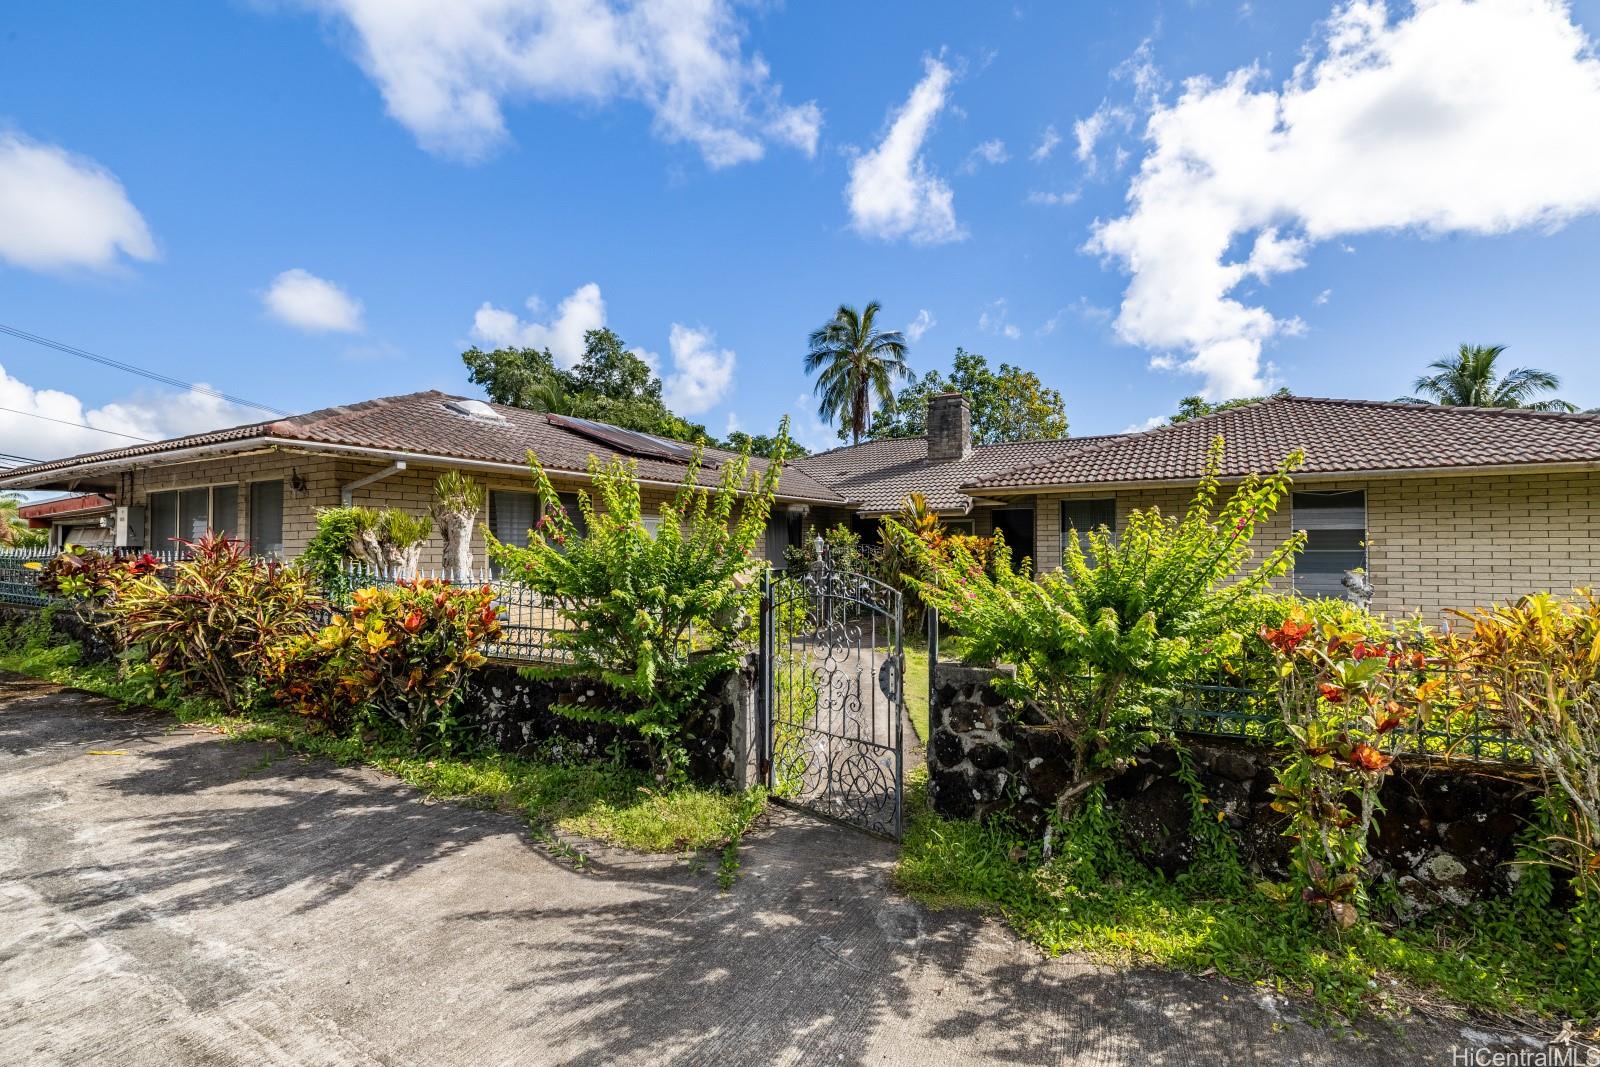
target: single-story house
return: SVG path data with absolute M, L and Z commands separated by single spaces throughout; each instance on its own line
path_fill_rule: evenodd
M 18 516 L 32 529 L 48 530 L 48 548 L 57 551 L 70 545 L 81 545 L 92 548 L 107 548 L 114 544 L 114 532 L 111 526 L 113 500 L 96 493 L 69 495 L 22 505 L 17 510 Z
M 1290 498 L 1256 536 L 1263 549 L 1304 528 L 1309 542 L 1285 584 L 1312 595 L 1342 595 L 1345 573 L 1363 567 L 1374 588 L 1374 609 L 1438 618 L 1444 611 L 1545 589 L 1562 592 L 1600 579 L 1600 416 L 1282 396 L 1140 433 L 974 446 L 967 398 L 950 392 L 930 401 L 926 437 L 870 441 L 792 460 L 785 469 L 764 555 L 775 561 L 813 530 L 844 522 L 871 536 L 914 490 L 953 528 L 985 536 L 997 530 L 1040 570 L 1060 565 L 1064 531 L 1121 526 L 1135 507 L 1180 512 L 1191 495 L 1215 436 L 1228 442 L 1221 474 L 1224 484 L 1274 467 L 1293 449 L 1306 453 Z M 260 552 L 296 556 L 314 532 L 316 508 L 347 502 L 425 513 L 437 474 L 452 469 L 473 473 L 489 489 L 486 523 L 501 540 L 521 541 L 535 516 L 535 500 L 523 453 L 536 451 L 563 496 L 583 488 L 590 454 L 635 460 L 649 511 L 672 494 L 693 451 L 684 444 L 579 419 L 506 407 L 430 391 L 323 409 L 294 417 L 50 461 L 6 472 L 0 487 L 104 494 L 116 545 L 160 548 L 210 527 L 245 539 Z M 708 448 L 700 480 L 711 485 L 731 453 Z M 427 567 L 443 563 L 437 537 L 422 560 Z M 480 534 L 473 557 L 485 559 Z
M 1257 533 L 1258 554 L 1301 528 L 1309 538 L 1286 584 L 1310 595 L 1342 595 L 1345 573 L 1363 567 L 1374 589 L 1372 608 L 1390 613 L 1419 612 L 1435 622 L 1449 609 L 1499 601 L 1537 590 L 1564 592 L 1600 581 L 1600 416 L 1283 396 L 1139 433 L 973 447 L 966 398 L 950 393 L 930 402 L 927 438 L 875 441 L 802 458 L 794 466 L 875 514 L 896 509 L 898 497 L 915 488 L 925 492 L 933 509 L 980 534 L 1000 528 L 1019 555 L 1029 554 L 1041 570 L 1060 565 L 1064 531 L 1122 526 L 1130 510 L 1155 506 L 1170 514 L 1186 507 L 1217 435 L 1227 443 L 1220 475 L 1225 485 L 1251 472 L 1269 472 L 1296 448 L 1306 453 L 1290 498 Z
M 427 391 L 317 410 L 296 416 L 64 458 L 8 470 L 0 481 L 6 489 L 55 489 L 106 496 L 114 545 L 162 550 L 211 529 L 244 540 L 258 553 L 292 558 L 302 552 L 315 531 L 318 508 L 351 503 L 426 515 L 437 476 L 450 469 L 475 476 L 488 490 L 485 523 L 501 540 L 523 543 L 536 518 L 536 501 L 525 452 L 534 451 L 575 514 L 575 501 L 566 495 L 588 484 L 588 458 L 619 456 L 636 462 L 648 524 L 656 520 L 651 511 L 670 498 L 683 479 L 694 448 L 682 443 L 576 418 L 535 412 Z M 768 557 L 781 561 L 785 547 L 801 538 L 805 513 L 817 506 L 844 507 L 847 500 L 798 470 L 785 471 L 766 545 Z M 706 448 L 698 480 L 714 486 L 732 453 Z M 424 568 L 442 567 L 443 542 L 436 534 L 421 557 Z M 479 567 L 486 561 L 482 532 L 476 533 L 472 556 Z M 755 459 L 752 468 L 763 471 L 766 460 Z

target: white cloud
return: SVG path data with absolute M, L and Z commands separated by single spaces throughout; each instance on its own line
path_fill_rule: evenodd
M 1075 190 L 1057 192 L 1036 190 L 1029 193 L 1026 201 L 1031 204 L 1049 206 L 1063 206 L 1075 203 L 1080 199 L 1081 193 Z
M 121 255 L 144 262 L 157 258 L 156 244 L 142 215 L 129 200 L 119 179 L 97 163 L 56 146 L 32 141 L 14 133 L 0 132 L 0 259 L 30 270 L 105 269 L 119 264 Z
M 669 345 L 673 361 L 673 372 L 665 378 L 663 398 L 670 409 L 682 415 L 695 415 L 710 409 L 724 398 L 732 384 L 736 355 L 732 350 L 715 348 L 715 336 L 709 330 L 692 328 L 674 322 L 670 328 Z
M 991 139 L 981 143 L 970 152 L 961 168 L 964 173 L 974 173 L 982 164 L 999 165 L 1009 161 L 1010 155 L 1003 141 L 999 139 Z
M 741 423 L 735 411 L 728 411 L 726 418 L 724 437 L 730 437 L 741 429 Z
M 1046 127 L 1037 145 L 1030 154 L 1030 158 L 1035 162 L 1041 162 L 1049 158 L 1062 141 L 1062 137 L 1053 124 Z
M 919 309 L 918 314 L 911 323 L 907 325 L 903 331 L 908 340 L 914 343 L 920 341 L 927 331 L 937 324 L 936 320 L 928 309 Z
M 981 313 L 978 324 L 980 330 L 1014 340 L 1021 338 L 1021 329 L 1009 321 L 1009 309 L 1005 298 L 1000 298 L 987 305 Z
M 744 52 L 744 29 L 730 0 L 457 0 L 303 0 L 307 4 L 351 28 L 355 58 L 382 93 L 387 110 L 430 152 L 468 160 L 481 159 L 507 139 L 503 106 L 521 99 L 602 106 L 621 99 L 640 102 L 653 113 L 653 129 L 664 141 L 695 144 L 709 165 L 719 167 L 761 158 L 769 140 L 814 153 L 822 116 L 816 104 L 786 105 L 764 59 Z
M 917 244 L 936 244 L 966 237 L 955 216 L 952 191 L 946 182 L 933 173 L 920 151 L 947 99 L 953 71 L 931 57 L 925 61 L 926 73 L 893 118 L 886 135 L 876 148 L 858 156 L 851 164 L 847 198 L 854 228 L 863 235 L 885 239 L 907 238 Z
M 549 322 L 524 321 L 513 312 L 498 308 L 486 302 L 476 312 L 471 333 L 474 339 L 498 347 L 524 347 L 550 350 L 558 366 L 570 369 L 583 357 L 585 333 L 602 328 L 607 324 L 605 303 L 599 285 L 591 282 L 581 286 L 560 302 Z M 530 314 L 538 315 L 544 308 L 537 295 L 525 302 Z
M 823 451 L 840 446 L 841 441 L 836 428 L 824 422 L 817 414 L 815 398 L 803 393 L 795 399 L 793 408 L 789 412 L 791 434 L 796 441 L 813 452 Z
M 1234 295 L 1242 281 L 1300 268 L 1315 243 L 1379 231 L 1494 235 L 1527 228 L 1551 229 L 1600 207 L 1600 65 L 1591 42 L 1558 0 L 1427 0 L 1396 21 L 1377 0 L 1356 0 L 1338 7 L 1289 80 L 1279 88 L 1264 87 L 1258 68 L 1238 69 L 1220 82 L 1192 79 L 1172 105 L 1154 104 L 1145 135 L 1149 149 L 1128 191 L 1129 213 L 1097 225 L 1087 247 L 1121 264 L 1131 274 L 1116 324 L 1119 337 L 1157 352 L 1159 360 L 1205 377 L 1204 394 L 1212 399 L 1264 391 L 1263 345 L 1303 326 Z M 1229 255 L 1243 240 L 1251 250 L 1242 261 Z
M 1075 147 L 1074 152 L 1077 159 L 1093 173 L 1096 169 L 1095 152 L 1100 140 L 1116 126 L 1126 131 L 1131 125 L 1133 117 L 1131 112 L 1119 106 L 1103 104 L 1087 117 L 1074 122 Z
M 298 267 L 279 273 L 263 296 L 264 306 L 274 317 L 291 326 L 309 332 L 340 332 L 353 333 L 362 331 L 363 305 L 336 284 Z
M 1146 432 L 1160 427 L 1168 423 L 1168 417 L 1164 415 L 1155 415 L 1148 418 L 1142 422 L 1131 424 L 1125 427 L 1120 433 L 1128 434 Z
M 1325 288 L 1313 300 L 1314 304 L 1319 305 L 1324 305 L 1328 303 L 1333 293 L 1332 288 Z
M 129 437 L 154 440 L 258 421 L 262 414 L 196 391 L 141 394 L 97 407 L 88 407 L 75 395 L 58 389 L 36 389 L 11 375 L 0 365 L 0 406 L 11 410 L 0 412 L 0 452 L 42 460 L 135 444 Z M 102 433 L 91 427 L 116 433 Z

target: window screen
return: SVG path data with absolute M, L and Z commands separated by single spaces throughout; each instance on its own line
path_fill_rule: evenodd
M 495 538 L 507 544 L 525 546 L 529 543 L 529 533 L 536 521 L 535 507 L 536 495 L 530 492 L 496 491 L 489 492 L 489 527 Z
M 209 501 L 210 493 L 207 487 L 180 490 L 178 494 L 179 524 L 179 535 L 182 539 L 192 542 L 197 540 L 207 532 L 210 526 Z
M 1347 571 L 1367 567 L 1365 494 L 1363 490 L 1326 492 L 1297 491 L 1292 494 L 1292 526 L 1307 533 L 1306 545 L 1295 561 L 1294 582 L 1296 591 L 1307 596 L 1341 597 L 1346 594 L 1342 582 Z
M 974 524 L 972 519 L 952 519 L 943 521 L 943 525 L 949 534 L 971 536 L 974 532 Z
M 283 481 L 267 481 L 251 483 L 249 503 L 249 543 L 253 553 L 264 556 L 281 556 L 283 552 Z
M 1076 535 L 1081 546 L 1087 554 L 1088 548 L 1087 533 L 1103 526 L 1115 537 L 1116 527 L 1116 503 L 1114 498 L 1093 498 L 1062 501 L 1061 508 L 1062 551 L 1064 559 L 1070 533 Z

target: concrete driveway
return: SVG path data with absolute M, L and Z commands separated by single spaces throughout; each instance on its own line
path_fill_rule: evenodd
M 584 871 L 539 849 L 516 818 L 423 800 L 408 787 L 370 771 L 316 764 L 34 682 L 0 678 L 0 1065 L 373 1064 L 468 1065 L 589 1063 L 1106 1064 L 1450 1063 L 1450 1048 L 1487 1039 L 1452 1023 L 1418 1024 L 1364 1043 L 1301 1023 L 1281 1001 L 1216 981 L 1043 960 L 996 924 L 967 915 L 927 913 L 890 890 L 891 846 L 796 815 L 782 815 L 746 849 L 744 875 L 730 894 L 717 891 L 714 867 L 593 848 Z

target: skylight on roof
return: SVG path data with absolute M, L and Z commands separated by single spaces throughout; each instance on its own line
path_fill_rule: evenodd
M 481 400 L 456 398 L 445 401 L 444 406 L 453 413 L 476 419 L 503 423 L 507 420 L 489 404 Z
M 571 431 L 598 443 L 606 445 L 624 455 L 687 463 L 694 457 L 695 447 L 687 443 L 572 416 L 549 414 L 546 418 L 551 424 Z M 703 460 L 704 466 L 714 468 L 715 462 Z

